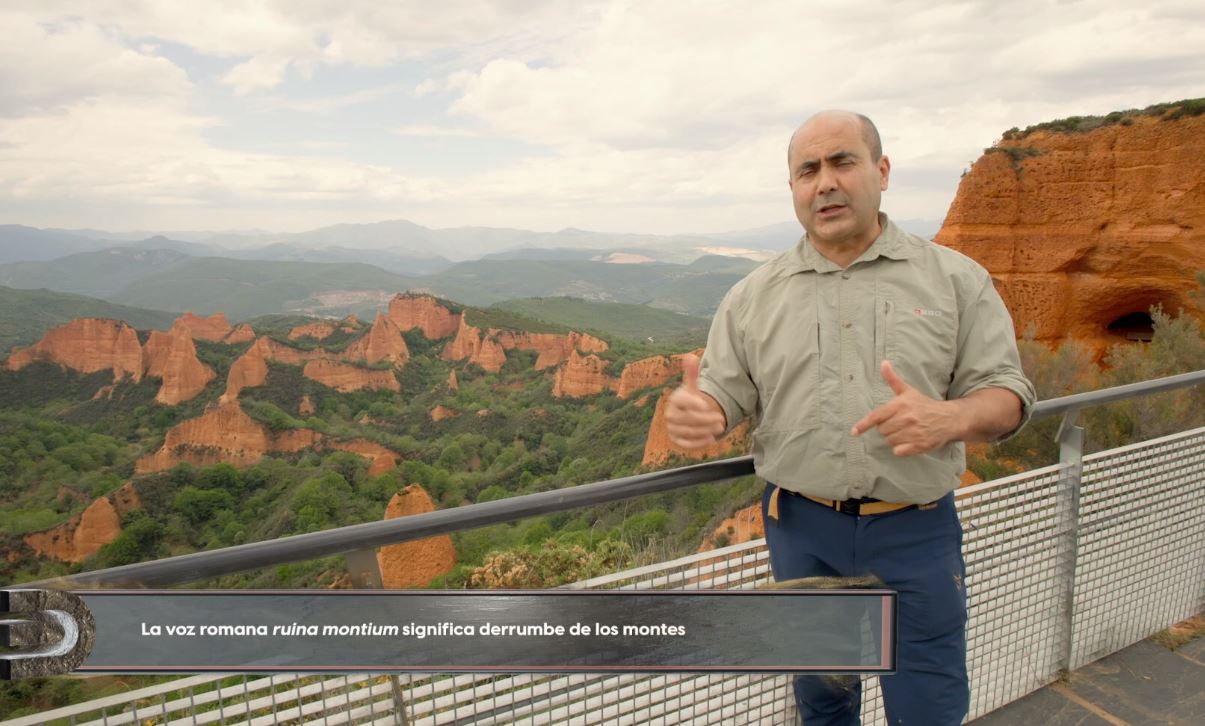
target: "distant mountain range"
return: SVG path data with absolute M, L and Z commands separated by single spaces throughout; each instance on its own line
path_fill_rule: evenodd
M 605 252 L 628 252 L 667 262 L 687 263 L 703 254 L 722 254 L 759 259 L 792 246 L 801 233 L 797 222 L 791 221 L 753 229 L 692 235 L 661 235 L 598 232 L 569 228 L 554 232 L 484 227 L 433 229 L 404 220 L 392 220 L 366 224 L 340 224 L 299 233 L 174 231 L 118 233 L 92 229 L 41 229 L 19 225 L 0 225 L 0 263 L 49 260 L 71 254 L 99 250 L 116 246 L 174 250 L 194 256 L 217 256 L 244 259 L 280 259 L 317 262 L 363 262 L 400 272 L 426 274 L 451 261 L 466 261 L 519 250 L 580 250 L 596 256 Z M 941 220 L 897 220 L 905 229 L 931 238 L 941 226 Z M 429 261 L 425 269 L 416 261 Z
M 272 314 L 341 315 L 352 313 L 370 318 L 393 294 L 407 290 L 428 292 L 481 307 L 512 299 L 570 297 L 588 301 L 640 305 L 708 318 L 728 288 L 762 261 L 796 243 L 799 226 L 794 222 L 708 236 L 609 234 L 570 229 L 549 233 L 493 228 L 429 229 L 403 220 L 364 225 L 339 225 L 292 235 L 235 234 L 242 247 L 226 247 L 214 240 L 232 241 L 230 234 L 205 238 L 202 233 L 186 233 L 190 241 L 157 236 L 114 244 L 114 234 L 97 231 L 43 230 L 11 224 L 0 227 L 0 286 L 30 290 L 43 289 L 92 297 L 136 308 L 204 314 L 223 311 L 236 320 Z

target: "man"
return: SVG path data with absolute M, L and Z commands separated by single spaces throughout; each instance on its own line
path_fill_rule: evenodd
M 804 235 L 795 248 L 760 267 L 732 288 L 715 314 L 703 360 L 684 362 L 684 384 L 672 394 L 665 412 L 671 441 L 688 449 L 709 444 L 746 416 L 754 416 L 753 453 L 758 474 L 767 480 L 763 509 L 772 569 L 776 578 L 876 575 L 899 593 L 897 674 L 880 678 L 889 723 L 959 724 L 969 710 L 961 533 L 951 495 L 965 467 L 965 441 L 994 441 L 1017 430 L 1026 419 L 1035 394 L 1020 369 L 1012 323 L 987 271 L 965 256 L 902 231 L 879 212 L 881 193 L 888 188 L 890 166 L 873 123 L 863 115 L 829 110 L 813 116 L 793 133 L 788 149 L 789 186 Z M 795 679 L 795 697 L 806 725 L 858 723 L 860 690 L 836 690 L 815 676 Z

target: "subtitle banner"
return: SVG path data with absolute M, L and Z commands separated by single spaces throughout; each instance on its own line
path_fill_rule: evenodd
M 887 673 L 894 671 L 895 591 L 858 589 L 854 590 L 625 591 L 524 590 L 520 591 L 148 591 L 74 590 L 95 622 L 90 652 L 76 670 L 80 672 L 592 672 L 752 672 Z

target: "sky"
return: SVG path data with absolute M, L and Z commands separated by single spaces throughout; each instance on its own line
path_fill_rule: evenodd
M 882 208 L 897 219 L 943 219 L 964 170 L 1009 127 L 1205 95 L 1205 4 L 1197 0 L 1042 0 L 819 2 L 468 0 L 289 0 L 192 2 L 160 0 L 5 0 L 0 15 L 0 223 L 111 230 L 261 230 L 295 232 L 331 224 L 406 219 L 430 227 L 489 226 L 551 231 L 571 227 L 608 232 L 705 233 L 758 227 L 792 220 L 784 152 L 791 132 L 806 116 L 826 108 L 852 108 L 875 119 L 894 169 Z

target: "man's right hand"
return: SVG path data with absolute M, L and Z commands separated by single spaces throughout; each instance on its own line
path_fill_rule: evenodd
M 689 354 L 682 357 L 683 373 L 683 384 L 670 395 L 666 406 L 665 417 L 670 440 L 676 446 L 686 449 L 700 448 L 715 443 L 727 428 L 725 415 L 719 404 L 710 396 L 698 389 L 699 358 Z

